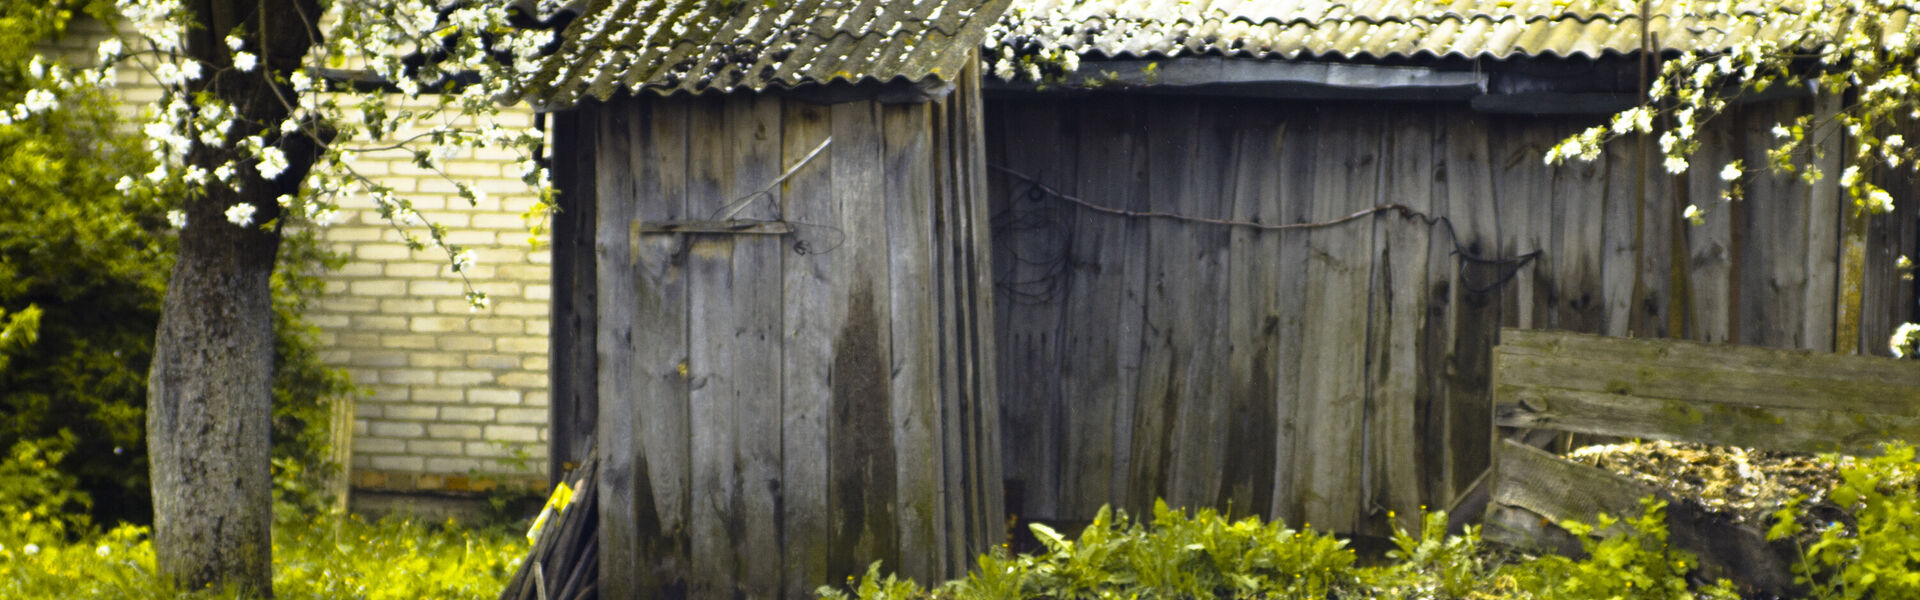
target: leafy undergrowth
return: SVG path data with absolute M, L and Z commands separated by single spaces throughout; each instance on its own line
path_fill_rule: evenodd
M 495 599 L 527 551 L 525 537 L 504 527 L 471 530 L 454 523 L 425 523 L 398 518 L 369 522 L 351 517 L 276 523 L 274 534 L 274 585 L 276 597 L 283 600 L 356 599 Z M 164 599 L 223 600 L 237 598 L 237 594 L 208 589 L 188 594 L 156 578 L 153 550 L 145 528 L 124 526 L 71 543 L 30 543 L 0 540 L 0 598 L 15 600 L 66 599 Z
M 1620 518 L 1602 515 L 1596 523 L 1562 523 L 1582 540 L 1585 558 L 1526 555 L 1483 546 L 1472 527 L 1462 536 L 1445 535 L 1445 514 L 1425 514 L 1421 532 L 1398 532 L 1387 565 L 1361 566 L 1353 550 L 1337 537 L 1250 518 L 1233 522 L 1208 509 L 1192 516 L 1157 503 L 1150 522 L 1135 521 L 1123 512 L 1102 509 L 1094 522 L 1074 540 L 1038 524 L 1033 528 L 1045 551 L 1034 554 L 985 554 L 969 576 L 926 589 L 914 581 L 883 573 L 877 563 L 845 589 L 822 587 L 818 593 L 827 600 L 935 598 L 944 600 L 1272 598 L 1442 600 L 1729 600 L 1739 597 L 1729 582 L 1701 580 L 1694 555 L 1668 546 L 1663 502 L 1648 498 L 1641 514 Z M 1920 598 L 1920 469 L 1912 447 L 1896 442 L 1880 456 L 1866 459 L 1708 456 L 1690 450 L 1665 464 L 1668 473 L 1687 473 L 1696 488 L 1713 488 L 1727 506 L 1753 514 L 1771 503 L 1782 505 L 1760 519 L 1770 524 L 1769 538 L 1806 540 L 1795 574 L 1806 599 L 1884 600 Z M 1769 475 L 1741 470 L 1765 470 L 1775 458 L 1805 472 Z M 1804 504 L 1817 499 L 1833 512 L 1811 517 Z M 1701 475 L 1708 468 L 1730 468 L 1738 477 Z M 1812 473 L 1809 460 L 1830 466 L 1831 472 Z M 1600 530 L 1622 532 L 1604 538 L 1593 535 Z M 1766 485 L 1788 490 L 1759 490 Z

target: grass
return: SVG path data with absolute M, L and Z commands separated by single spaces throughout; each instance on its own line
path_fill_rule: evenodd
M 274 586 L 277 599 L 495 599 L 528 550 L 523 533 L 503 526 L 470 529 L 453 522 L 427 523 L 397 517 L 370 522 L 351 516 L 343 518 L 321 518 L 277 523 L 274 532 Z M 182 591 L 156 577 L 153 550 L 145 527 L 121 526 L 106 533 L 65 544 L 0 543 L 0 598 L 15 600 L 66 599 L 229 599 L 239 595 L 218 590 Z

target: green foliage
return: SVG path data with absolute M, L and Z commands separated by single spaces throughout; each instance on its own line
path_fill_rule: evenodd
M 301 520 L 277 522 L 274 534 L 275 596 L 284 600 L 361 599 L 371 600 L 458 599 L 495 599 L 527 550 L 524 538 L 508 528 L 468 529 L 453 523 L 428 524 L 405 520 L 386 520 L 370 523 L 351 518 L 336 520 Z M 153 551 L 146 528 L 125 524 L 105 534 L 73 542 L 26 542 L 0 536 L 0 597 L 17 600 L 138 600 L 149 599 L 236 600 L 240 594 L 215 590 L 184 593 L 155 576 Z
M 75 441 L 70 433 L 46 440 L 15 442 L 8 454 L 0 458 L 0 542 L 54 544 L 91 531 L 88 512 L 91 508 L 91 497 L 79 490 L 77 479 L 54 468 L 74 446 Z
M 1665 502 L 1650 497 L 1642 500 L 1644 510 L 1641 515 L 1622 521 L 1606 514 L 1599 515 L 1597 523 L 1563 522 L 1561 526 L 1579 537 L 1587 557 L 1580 560 L 1551 555 L 1539 558 L 1518 575 L 1522 587 L 1546 599 L 1589 599 L 1628 598 L 1652 600 L 1733 599 L 1739 598 L 1725 580 L 1699 591 L 1691 590 L 1686 577 L 1698 567 L 1697 559 L 1688 552 L 1669 547 L 1665 519 Z M 1609 533 L 1604 537 L 1596 537 L 1597 532 Z
M 1389 552 L 1388 557 L 1394 560 L 1389 566 L 1376 570 L 1369 579 L 1369 585 L 1389 598 L 1466 598 L 1486 585 L 1488 578 L 1498 569 L 1486 560 L 1478 527 L 1469 526 L 1460 536 L 1447 535 L 1447 512 L 1437 511 L 1424 515 L 1419 539 L 1396 526 L 1393 541 L 1397 549 Z
M 0 372 L 5 372 L 11 355 L 20 353 L 37 341 L 39 322 L 42 312 L 37 306 L 31 304 L 9 317 L 5 309 L 0 307 Z
M 15 106 L 33 88 L 55 91 L 60 108 L 0 123 L 0 281 L 0 323 L 7 335 L 0 343 L 0 449 L 28 441 L 48 448 L 70 439 L 55 459 L 94 501 L 97 520 L 143 522 L 151 518 L 146 462 L 144 413 L 147 373 L 176 240 L 165 216 L 171 200 L 122 192 L 120 181 L 151 169 L 153 160 L 115 111 L 116 98 L 102 90 L 56 85 L 58 65 L 35 57 L 44 42 L 61 36 L 74 13 L 111 9 L 112 2 L 0 0 L 0 106 Z M 305 478 L 285 491 L 317 490 L 316 479 L 325 475 L 328 410 L 323 401 L 352 392 L 342 372 L 326 368 L 317 355 L 316 330 L 298 318 L 305 299 L 319 291 L 318 270 L 339 265 L 308 232 L 287 234 L 273 282 L 275 294 L 274 455 L 283 461 L 278 473 Z M 287 493 L 282 498 L 304 508 L 320 505 L 315 493 Z M 38 334 L 32 347 L 15 347 L 14 327 Z
M 1799 566 L 1798 582 L 1809 587 L 1814 598 L 1858 600 L 1920 597 L 1920 494 L 1920 465 L 1915 465 L 1915 448 L 1901 441 L 1888 445 L 1881 456 L 1842 465 L 1840 482 L 1827 496 L 1845 510 L 1852 527 L 1843 522 L 1833 522 L 1819 532 L 1819 539 L 1804 549 L 1804 560 Z M 1798 500 L 1775 514 L 1776 524 L 1768 533 L 1769 540 L 1798 536 L 1801 526 L 1796 516 L 1800 508 Z

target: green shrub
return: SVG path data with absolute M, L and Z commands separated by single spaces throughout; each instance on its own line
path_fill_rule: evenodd
M 1819 539 L 1803 549 L 1804 559 L 1797 567 L 1797 582 L 1808 587 L 1814 599 L 1890 599 L 1920 598 L 1920 465 L 1915 465 L 1915 448 L 1901 441 L 1887 445 L 1880 456 L 1861 460 L 1831 458 L 1841 464 L 1841 480 L 1826 496 L 1845 511 L 1844 517 L 1819 531 Z M 1775 513 L 1775 525 L 1769 530 L 1768 539 L 1792 538 L 1800 534 L 1800 499 Z

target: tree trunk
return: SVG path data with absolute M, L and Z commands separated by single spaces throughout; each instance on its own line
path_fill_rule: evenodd
M 237 139 L 266 130 L 266 143 L 285 150 L 290 167 L 275 180 L 263 180 L 251 165 L 239 167 L 234 183 L 214 182 L 191 192 L 183 204 L 188 220 L 164 301 L 149 384 L 148 439 L 155 514 L 153 538 L 160 574 L 188 591 L 210 586 L 236 588 L 247 598 L 271 597 L 271 480 L 270 445 L 273 339 L 271 278 L 284 224 L 277 196 L 297 193 L 317 154 L 317 143 L 303 134 L 282 138 L 277 125 L 289 115 L 281 97 L 293 97 L 284 84 L 271 79 L 297 69 L 308 49 L 319 43 L 317 0 L 189 0 L 183 4 L 196 26 L 186 31 L 186 51 L 212 74 L 189 85 L 191 94 L 207 93 L 228 103 L 240 120 L 220 147 L 197 146 L 186 161 L 210 172 L 234 159 Z M 260 56 L 262 69 L 236 70 L 225 37 L 240 33 L 246 50 Z M 241 226 L 226 220 L 227 208 L 248 203 L 255 208 L 251 222 Z
M 226 222 L 210 198 L 195 201 L 166 294 L 149 384 L 148 441 L 155 513 L 154 540 L 160 573 L 189 590 L 217 584 L 238 586 L 248 598 L 271 595 L 271 490 L 270 467 L 271 383 L 273 340 L 270 278 L 279 236 Z

